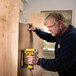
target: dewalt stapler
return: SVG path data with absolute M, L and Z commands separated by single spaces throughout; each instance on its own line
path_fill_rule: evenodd
M 29 68 L 27 69 L 33 70 L 34 68 L 35 67 L 31 64 L 26 64 L 24 60 L 24 56 L 26 55 L 30 55 L 33 56 L 38 54 L 38 50 L 36 49 L 23 49 L 25 50 L 21 50 L 21 59 L 20 64 L 21 68 L 23 68 L 27 66 Z

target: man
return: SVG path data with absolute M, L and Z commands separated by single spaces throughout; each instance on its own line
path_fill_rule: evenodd
M 75 76 L 76 74 L 76 28 L 71 25 L 67 25 L 65 21 L 65 18 L 59 13 L 52 13 L 48 15 L 46 19 L 46 24 L 48 29 L 51 33 L 51 34 L 44 32 L 39 29 L 38 29 L 31 24 L 27 24 L 32 27 L 28 29 L 31 30 L 35 32 L 39 37 L 49 42 L 56 42 L 55 49 L 55 59 L 49 59 L 39 58 L 36 56 L 28 56 L 28 62 L 29 64 L 38 65 L 47 70 L 51 71 L 58 72 L 59 76 Z

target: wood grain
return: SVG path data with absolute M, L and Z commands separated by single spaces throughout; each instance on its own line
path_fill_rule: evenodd
M 19 50 L 23 49 L 30 48 L 30 42 L 31 44 L 30 38 L 31 40 L 30 31 L 28 31 L 29 26 L 25 24 L 21 23 L 19 25 Z M 27 69 L 29 73 L 29 70 L 26 68 L 21 68 L 20 65 L 21 53 L 22 52 L 18 51 L 18 76 L 27 76 Z
M 18 27 L 19 19 L 19 0 L 13 0 L 15 1 L 11 0 L 0 0 L 0 76 L 17 76 L 17 72 L 18 58 L 18 33 L 19 25 Z

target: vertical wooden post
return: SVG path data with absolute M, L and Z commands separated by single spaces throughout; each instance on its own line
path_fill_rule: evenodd
M 0 0 L 0 76 L 17 76 L 17 72 L 18 60 L 18 33 L 19 25 L 18 27 L 19 21 L 19 0 Z

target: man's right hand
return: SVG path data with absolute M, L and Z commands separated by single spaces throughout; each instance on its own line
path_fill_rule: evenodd
M 28 31 L 35 31 L 36 27 L 35 26 L 31 24 L 26 24 L 29 25 Z

